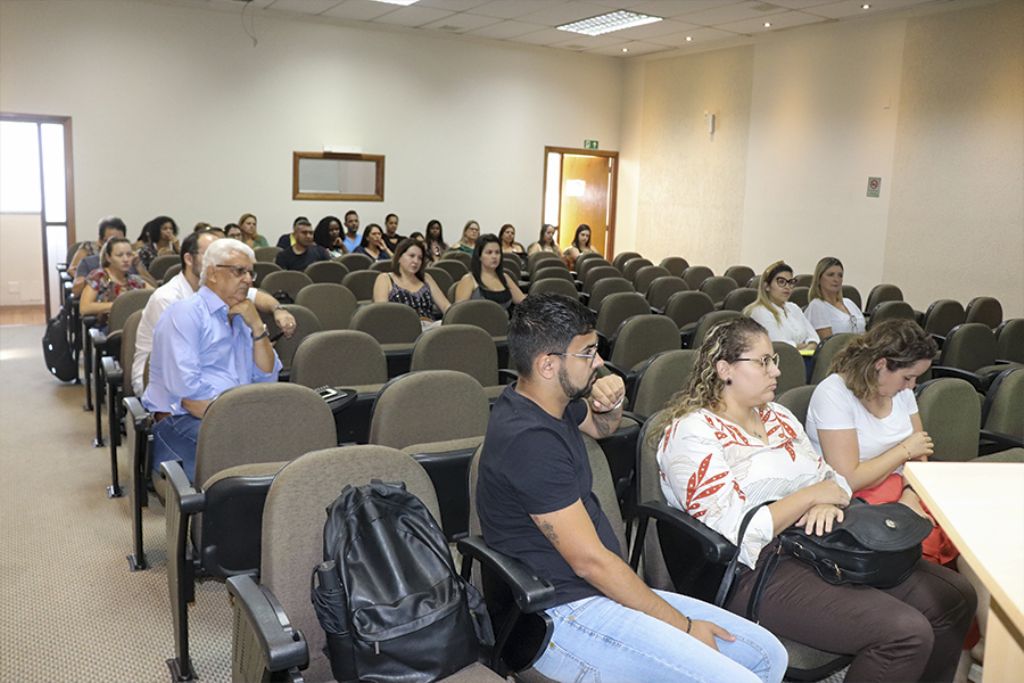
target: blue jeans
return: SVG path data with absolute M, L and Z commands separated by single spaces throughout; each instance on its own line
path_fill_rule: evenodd
M 192 482 L 194 478 L 197 443 L 199 429 L 201 424 L 201 420 L 189 414 L 170 416 L 155 424 L 153 428 L 153 449 L 152 468 L 156 473 L 160 473 L 160 463 L 167 461 L 180 460 L 184 471 Z
M 788 657 L 783 645 L 765 629 L 728 611 L 689 597 L 659 590 L 655 592 L 683 614 L 694 620 L 711 621 L 735 635 L 735 641 L 729 642 L 717 639 L 718 652 L 666 623 L 601 596 L 589 597 L 546 610 L 555 623 L 548 647 L 535 665 L 538 672 L 559 682 L 633 682 L 654 683 L 659 681 L 741 683 L 779 683 L 785 674 Z

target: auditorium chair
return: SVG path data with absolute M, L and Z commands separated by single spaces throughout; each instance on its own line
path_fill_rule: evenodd
M 836 355 L 860 335 L 853 333 L 836 333 L 819 343 L 813 357 L 813 366 L 811 374 L 810 383 L 816 385 L 827 377 L 831 371 L 831 365 Z
M 588 294 L 592 293 L 596 284 L 603 279 L 608 278 L 619 278 L 624 279 L 621 272 L 613 266 L 607 266 L 599 265 L 587 269 L 586 274 L 583 278 L 583 291 Z
M 576 277 L 581 283 L 585 282 L 586 274 L 592 269 L 601 266 L 608 267 L 612 267 L 611 263 L 605 259 L 597 255 L 588 254 L 584 254 L 576 261 Z M 593 256 L 593 258 L 582 260 L 582 256 Z
M 650 260 L 641 257 L 637 257 L 631 259 L 624 264 L 622 268 L 622 276 L 632 283 L 637 272 L 644 267 L 652 266 L 653 264 Z
M 174 681 L 192 680 L 197 676 L 190 658 L 188 604 L 194 601 L 196 581 L 206 578 L 224 579 L 237 574 L 253 574 L 260 568 L 260 535 L 264 501 L 275 474 L 288 462 L 305 453 L 334 446 L 336 438 L 332 411 L 316 392 L 306 387 L 283 383 L 259 383 L 236 387 L 216 397 L 207 410 L 199 431 L 193 484 L 177 460 L 161 463 L 161 473 L 165 479 L 168 561 L 168 586 L 171 600 L 175 655 L 168 663 Z
M 308 276 L 313 283 L 320 283 L 341 284 L 348 273 L 348 268 L 338 261 L 331 260 L 329 261 L 321 261 L 313 263 L 306 267 L 303 272 Z
M 467 480 L 469 464 L 474 452 L 482 442 L 487 429 L 490 407 L 485 391 L 478 381 L 465 373 L 447 370 L 427 370 L 407 374 L 390 380 L 379 392 L 372 413 L 369 443 L 399 449 L 415 458 L 426 470 L 437 492 L 441 510 L 440 524 L 449 540 L 464 536 L 468 528 L 468 511 Z
M 458 285 L 458 282 L 451 284 L 451 286 L 445 291 L 445 295 L 449 302 L 452 303 L 456 301 L 456 297 Z
M 465 373 L 481 384 L 489 401 L 493 403 L 505 388 L 500 379 L 508 380 L 514 376 L 499 369 L 497 349 L 491 336 L 479 326 L 464 324 L 446 324 L 419 337 L 413 350 L 410 371 L 414 372 L 426 370 L 448 370 Z
M 781 373 L 777 379 L 776 395 L 781 394 L 793 388 L 807 384 L 807 375 L 806 364 L 803 357 L 794 345 L 783 342 L 773 342 L 772 345 L 775 353 L 779 354 L 779 369 Z
M 530 285 L 529 290 L 530 295 L 543 293 L 552 294 L 558 294 L 575 299 L 579 299 L 579 293 L 574 284 L 559 278 L 548 278 L 536 282 Z
M 358 306 L 358 302 L 354 294 L 345 286 L 337 283 L 321 282 L 316 282 L 301 289 L 295 300 L 295 304 L 306 308 L 313 312 L 319 321 L 322 330 L 344 330 L 349 328 L 352 317 Z M 338 265 L 331 262 L 322 262 L 325 264 Z
M 259 288 L 285 303 L 294 303 L 300 291 L 305 287 L 314 283 L 305 272 L 286 270 L 269 273 L 260 283 Z
M 121 331 L 120 355 L 116 358 L 110 354 L 100 359 L 107 385 L 106 389 L 107 401 L 108 431 L 111 471 L 111 484 L 106 489 L 108 498 L 122 497 L 123 493 L 119 480 L 119 472 L 117 450 L 121 443 L 121 421 L 123 397 L 135 395 L 132 384 L 132 366 L 135 355 L 137 333 L 143 310 L 133 311 L 128 317 Z
M 725 276 L 712 276 L 705 279 L 698 288 L 698 290 L 708 295 L 717 308 L 721 308 L 725 298 L 731 292 L 738 288 L 736 281 L 729 277 Z
M 1006 448 L 1012 448 L 1019 458 L 1024 447 L 1024 368 L 1017 367 L 1000 372 L 992 382 L 982 404 L 982 443 L 980 451 L 983 455 L 1000 451 Z
M 796 287 L 806 287 L 809 289 L 813 282 L 813 274 L 798 274 L 794 277 L 797 281 Z
M 570 271 L 563 266 L 549 266 L 547 262 L 542 262 L 543 266 L 534 271 L 530 279 L 531 286 L 535 283 L 547 279 L 561 279 L 571 283 L 575 286 L 576 281 L 570 273 Z
M 368 270 L 374 261 L 371 257 L 365 254 L 352 252 L 341 256 L 334 260 L 338 261 L 348 269 L 350 273 L 361 270 Z
M 560 264 L 564 267 L 565 265 L 560 256 L 552 252 L 538 251 L 527 256 L 526 271 L 531 280 L 535 271 L 542 267 L 554 267 Z
M 974 388 L 969 382 L 958 378 L 944 377 L 921 383 L 915 390 L 919 413 L 923 428 L 933 440 L 934 452 L 928 460 L 938 462 L 964 462 L 968 461 L 987 462 L 1024 462 L 1021 440 L 1005 435 L 981 431 L 982 405 Z M 984 444 L 987 455 L 980 456 Z
M 180 255 L 176 254 L 164 254 L 154 257 L 146 269 L 154 280 L 159 282 L 165 279 L 165 275 L 168 269 L 175 264 L 180 265 Z
M 604 301 L 613 294 L 620 293 L 636 293 L 631 283 L 624 278 L 620 277 L 605 277 L 594 284 L 591 292 L 586 297 L 587 306 L 592 310 L 599 311 Z
M 462 251 L 452 249 L 442 255 L 443 259 L 455 260 L 461 262 L 468 268 L 470 267 L 472 259 L 472 255 Z
M 1024 318 L 1009 319 L 1000 324 L 996 330 L 997 342 L 997 355 L 998 359 L 1024 364 Z
M 734 311 L 717 310 L 709 312 L 700 317 L 693 329 L 692 336 L 687 336 L 685 330 L 683 331 L 685 348 L 699 349 L 707 333 L 711 328 L 720 323 L 729 320 L 740 317 L 740 314 Z
M 966 316 L 963 306 L 957 301 L 950 299 L 939 299 L 930 304 L 924 315 L 923 327 L 925 332 L 932 335 L 941 348 L 946 336 L 952 328 L 966 321 Z
M 612 265 L 621 272 L 626 262 L 631 259 L 642 257 L 640 253 L 631 251 L 627 251 L 616 254 L 611 261 Z
M 609 295 L 602 300 L 597 315 L 595 328 L 599 338 L 599 351 L 604 358 L 610 355 L 611 342 L 623 321 L 635 315 L 650 314 L 650 308 L 644 298 L 636 292 L 620 292 Z
M 874 287 L 870 291 L 863 311 L 866 316 L 870 317 L 873 313 L 875 308 L 881 303 L 891 301 L 904 301 L 903 294 L 899 287 L 891 284 L 879 284 Z
M 713 272 L 709 267 L 701 265 L 695 265 L 687 268 L 684 272 L 682 276 L 692 290 L 698 290 L 705 279 L 715 276 Z
M 257 260 L 253 265 L 253 286 L 259 287 L 269 274 L 276 272 L 281 272 L 282 268 L 273 262 L 261 261 Z M 274 250 L 278 247 L 272 247 Z
M 283 308 L 293 315 L 297 324 L 291 337 L 285 336 L 277 325 L 272 314 L 264 313 L 261 316 L 266 325 L 275 350 L 282 364 L 279 374 L 279 381 L 289 381 L 293 358 L 296 350 L 306 336 L 322 331 L 322 325 L 314 312 L 303 306 L 296 304 L 283 304 Z
M 378 273 L 389 273 L 393 272 L 393 265 L 391 260 L 378 260 L 371 264 L 369 270 Z
M 843 284 L 842 289 L 844 298 L 848 298 L 856 304 L 858 308 L 862 309 L 862 298 L 858 289 L 851 285 Z
M 502 267 L 507 276 L 514 282 L 517 283 L 522 279 L 522 266 L 520 261 L 516 258 L 510 258 L 515 255 L 508 254 L 504 254 L 502 262 Z
M 181 272 L 181 266 L 180 262 L 171 265 L 165 272 L 162 279 L 159 280 L 160 284 L 164 284 L 168 282 L 176 276 Z
M 417 312 L 407 305 L 393 302 L 368 303 L 358 308 L 351 318 L 350 328 L 368 333 L 381 344 L 388 361 L 388 377 L 395 377 L 408 371 L 413 346 L 422 331 L 422 325 Z
M 376 281 L 381 273 L 367 269 L 352 270 L 342 279 L 342 285 L 348 288 L 355 296 L 358 302 L 363 303 L 368 303 L 373 301 L 373 291 Z
M 798 306 L 802 311 L 809 304 L 809 287 L 805 286 L 797 286 L 792 289 L 791 294 L 788 301 L 793 303 Z
M 678 256 L 670 256 L 662 259 L 659 265 L 665 268 L 673 275 L 681 278 L 683 273 L 689 266 L 689 264 L 686 259 Z
M 741 312 L 748 306 L 754 303 L 757 298 L 757 290 L 747 287 L 740 287 L 729 292 L 722 301 L 720 306 L 721 310 L 731 310 Z
M 593 260 L 602 263 L 609 263 L 603 256 L 601 253 L 595 252 L 586 252 L 579 255 L 575 262 L 575 269 L 578 274 L 580 268 L 586 263 Z
M 900 319 L 916 322 L 916 315 L 910 304 L 902 301 L 891 300 L 882 302 L 876 305 L 867 323 L 867 330 L 872 329 L 881 323 L 889 320 Z
M 697 352 L 691 349 L 678 349 L 659 353 L 649 359 L 639 367 L 633 395 L 630 400 L 630 413 L 644 420 L 667 405 L 668 401 L 677 393 L 686 389 L 696 360 Z
M 387 381 L 387 360 L 381 345 L 369 334 L 355 330 L 333 330 L 314 333 L 306 337 L 296 350 L 292 363 L 291 382 L 314 389 L 324 387 L 352 389 L 357 392 L 354 402 L 335 414 L 337 443 L 367 443 L 369 436 L 369 426 L 373 403 L 378 392 Z
M 326 683 L 334 681 L 326 651 L 326 636 L 310 600 L 310 570 L 323 561 L 323 532 L 326 510 L 347 486 L 363 486 L 373 481 L 402 482 L 408 492 L 419 498 L 435 520 L 440 518 L 437 496 L 425 469 L 407 454 L 385 446 L 352 446 L 310 452 L 285 465 L 274 480 L 266 499 L 261 536 L 262 549 L 259 578 L 244 574 L 227 579 L 233 612 L 232 643 L 232 681 L 304 681 L 308 683 Z M 441 681 L 464 683 L 502 683 L 503 679 L 478 662 Z
M 659 468 L 656 457 L 659 438 L 670 421 L 664 411 L 651 416 L 646 422 L 638 445 L 637 486 L 639 499 L 637 536 L 634 540 L 631 563 L 635 568 L 643 555 L 644 579 L 651 587 L 674 591 L 713 604 L 726 567 L 736 551 L 736 546 L 711 528 L 687 514 L 668 505 L 662 492 Z M 789 659 L 785 680 L 800 681 L 820 681 L 848 666 L 853 657 L 818 650 L 775 634 L 788 651 Z
M 742 265 L 734 265 L 728 267 L 724 273 L 724 276 L 730 277 L 740 286 L 744 286 L 756 275 L 752 268 Z
M 469 267 L 460 261 L 448 258 L 443 258 L 433 263 L 431 267 L 437 269 L 443 270 L 449 274 L 453 282 L 457 283 L 462 277 L 470 272 Z
M 1002 321 L 1003 312 L 1000 302 L 995 298 L 984 296 L 980 296 L 972 299 L 967 305 L 965 313 L 965 322 L 973 323 L 975 322 L 984 324 L 992 329 L 997 328 Z
M 472 299 L 452 304 L 446 312 L 442 320 L 442 325 L 457 324 L 465 324 L 474 325 L 483 329 L 490 335 L 497 348 L 499 367 L 504 368 L 508 367 L 508 350 L 507 339 L 509 320 L 508 313 L 500 305 L 495 302 L 483 299 Z
M 948 335 L 940 353 L 938 361 L 931 369 L 933 377 L 957 377 L 970 382 L 978 392 L 984 393 L 998 373 L 1011 367 L 1020 367 L 1020 364 L 1000 362 L 997 358 L 997 345 L 994 333 L 987 325 L 980 323 L 964 323 L 953 328 Z
M 456 282 L 446 269 L 430 266 L 425 269 L 423 273 L 431 275 L 440 290 L 447 293 L 452 286 Z
M 631 402 L 640 367 L 649 359 L 659 353 L 680 349 L 681 342 L 679 332 L 674 323 L 666 316 L 651 314 L 638 314 L 623 320 L 614 334 L 609 340 L 609 356 L 604 365 L 620 376 L 625 383 L 626 395 Z
M 256 247 L 254 250 L 255 260 L 258 262 L 262 262 L 275 263 L 277 255 L 282 250 L 276 246 L 266 246 L 264 247 Z
M 686 337 L 692 337 L 692 333 L 701 317 L 715 310 L 713 302 L 705 293 L 697 291 L 681 291 L 670 296 L 664 310 L 664 314 L 671 319 Z
M 646 295 L 652 282 L 657 279 L 663 277 L 672 277 L 671 273 L 666 269 L 660 266 L 653 265 L 646 266 L 635 272 L 633 279 L 633 285 L 637 292 Z
M 781 393 L 777 392 L 774 401 L 790 410 L 803 426 L 806 422 L 809 406 L 813 393 L 816 387 L 810 384 L 793 387 Z

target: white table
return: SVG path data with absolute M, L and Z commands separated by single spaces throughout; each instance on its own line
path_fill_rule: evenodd
M 905 476 L 991 594 L 990 608 L 987 624 L 983 672 L 985 683 L 1004 683 L 1024 680 L 1024 463 L 924 463 L 912 462 L 905 467 Z

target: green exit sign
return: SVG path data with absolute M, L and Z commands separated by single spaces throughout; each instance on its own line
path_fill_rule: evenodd
M 598 140 L 588 140 L 590 139 L 584 141 L 584 149 L 597 150 L 599 147 Z

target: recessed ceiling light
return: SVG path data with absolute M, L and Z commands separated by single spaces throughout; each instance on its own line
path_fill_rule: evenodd
M 622 48 L 621 52 L 622 51 L 624 53 L 628 53 L 628 48 Z
M 692 36 L 686 36 L 685 40 L 687 41 L 685 42 L 692 42 L 693 39 Z
M 771 22 L 766 21 L 763 25 L 765 28 L 769 28 L 772 26 Z
M 618 10 L 555 27 L 559 30 L 594 36 L 605 34 L 611 32 L 662 21 L 662 18 L 623 10 Z
M 864 10 L 869 10 L 871 7 L 871 5 L 866 3 L 864 4 L 862 4 L 861 9 Z
M 418 0 L 375 0 L 375 1 L 393 5 L 408 6 L 418 2 Z

